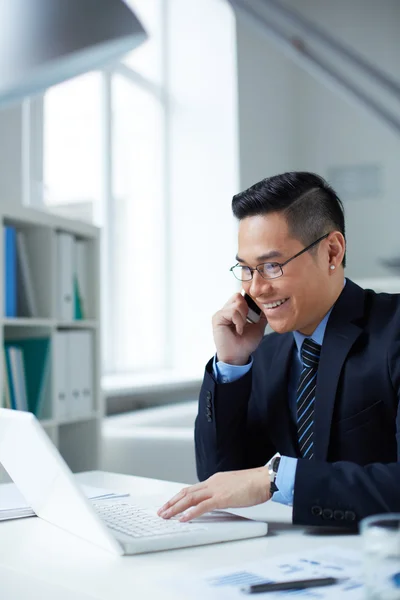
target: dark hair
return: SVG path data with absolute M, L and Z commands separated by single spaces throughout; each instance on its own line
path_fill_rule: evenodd
M 235 217 L 241 220 L 251 216 L 262 215 L 274 212 L 282 212 L 286 219 L 291 235 L 302 242 L 306 246 L 325 234 L 334 231 L 339 231 L 345 236 L 344 210 L 342 203 L 332 188 L 322 177 L 310 172 L 289 172 L 263 179 L 243 192 L 234 195 L 232 202 L 232 210 Z M 345 255 L 342 262 L 345 267 Z

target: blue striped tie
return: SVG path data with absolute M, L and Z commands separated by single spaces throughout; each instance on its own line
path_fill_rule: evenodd
M 313 458 L 313 434 L 314 408 L 317 373 L 321 350 L 321 345 L 306 337 L 302 345 L 301 352 L 301 356 L 303 364 L 297 391 L 297 427 L 300 452 L 301 457 L 309 459 Z

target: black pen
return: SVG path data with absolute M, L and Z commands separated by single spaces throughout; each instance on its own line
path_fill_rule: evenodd
M 323 578 L 307 579 L 299 580 L 295 580 L 284 582 L 275 582 L 256 584 L 247 586 L 241 588 L 241 591 L 248 594 L 272 592 L 288 590 L 296 590 L 322 586 L 332 585 L 343 581 L 343 578 L 327 577 Z

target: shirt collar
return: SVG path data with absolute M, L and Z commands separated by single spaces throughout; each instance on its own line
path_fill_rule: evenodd
M 333 305 L 331 308 L 316 328 L 311 336 L 307 336 L 303 334 L 298 331 L 294 331 L 293 334 L 296 344 L 299 356 L 301 352 L 301 348 L 304 340 L 307 338 L 311 339 L 320 345 L 322 345 L 323 341 L 328 320 L 333 308 Z M 346 280 L 345 278 L 343 288 L 346 284 Z

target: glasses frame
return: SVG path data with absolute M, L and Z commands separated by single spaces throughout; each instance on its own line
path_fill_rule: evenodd
M 263 279 L 274 279 L 283 276 L 283 267 L 315 246 L 330 235 L 330 232 L 322 236 L 287 260 L 283 263 L 274 262 L 268 261 L 261 263 L 254 268 L 246 266 L 249 271 L 251 276 L 250 279 L 238 279 L 235 274 L 233 270 L 237 267 L 241 267 L 240 263 L 237 263 L 229 269 L 237 280 L 242 281 L 252 281 L 254 271 L 257 271 Z M 272 277 L 267 277 L 261 272 L 260 267 L 262 267 L 266 264 L 270 264 L 274 265 L 279 266 L 280 270 L 280 274 Z

